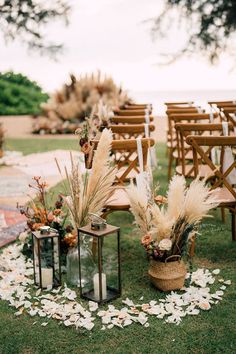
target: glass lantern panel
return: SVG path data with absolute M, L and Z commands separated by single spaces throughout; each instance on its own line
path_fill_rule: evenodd
M 74 286 L 79 286 L 79 260 L 78 247 L 74 247 L 70 249 L 69 250 L 67 254 L 66 261 L 67 284 Z
M 96 300 L 94 292 L 94 277 L 98 272 L 98 249 L 97 240 L 95 237 L 80 233 L 80 254 L 81 276 L 81 287 L 82 295 L 92 300 Z
M 35 274 L 34 275 L 35 284 L 38 285 L 39 285 L 39 267 L 39 244 L 37 239 L 34 235 L 33 237 L 33 253 L 34 269 Z
M 117 296 L 119 291 L 119 275 L 118 248 L 118 240 L 117 235 L 118 234 L 114 233 L 112 234 L 108 234 L 110 235 L 104 237 L 102 241 L 102 266 L 103 270 L 102 271 L 105 276 L 107 291 L 107 299 L 110 299 Z
M 48 286 L 53 286 L 54 260 L 53 247 L 54 243 L 53 242 L 53 238 L 47 237 L 40 239 L 40 253 L 41 269 L 42 287 L 45 288 L 50 287 Z
M 54 274 L 54 285 L 56 285 L 56 286 L 60 284 L 60 246 L 59 237 L 54 237 L 53 240 L 53 256 Z

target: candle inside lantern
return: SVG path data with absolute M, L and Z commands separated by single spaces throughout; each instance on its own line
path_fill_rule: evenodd
M 43 288 L 47 288 L 48 286 L 52 286 L 53 284 L 53 269 L 51 268 L 42 268 L 42 286 Z
M 100 300 L 99 283 L 99 273 L 96 273 L 93 278 L 94 290 L 94 296 L 95 300 Z M 102 294 L 102 300 L 105 300 L 107 296 L 106 276 L 106 274 L 102 273 L 101 276 Z

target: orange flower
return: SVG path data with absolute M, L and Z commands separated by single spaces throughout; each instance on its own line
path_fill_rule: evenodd
M 42 223 L 34 223 L 32 226 L 32 230 L 36 231 L 37 230 L 42 226 L 46 226 Z
M 55 209 L 53 212 L 53 214 L 57 216 L 61 214 L 62 212 L 62 210 L 60 209 Z
M 160 204 L 166 204 L 167 202 L 167 198 L 163 196 L 159 195 L 154 198 L 156 203 L 159 205 Z
M 70 247 L 75 247 L 77 243 L 77 238 L 76 234 L 75 234 L 70 233 L 66 234 L 63 241 Z
M 141 242 L 142 245 L 144 246 L 148 246 L 152 240 L 152 238 L 150 234 L 146 234 L 148 235 L 143 236 Z

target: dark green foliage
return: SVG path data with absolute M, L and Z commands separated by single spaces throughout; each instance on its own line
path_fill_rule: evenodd
M 162 14 L 154 20 L 153 33 L 156 34 L 163 34 L 168 33 L 171 25 L 186 22 L 186 33 L 188 33 L 188 38 L 184 47 L 178 52 L 173 55 L 172 60 L 185 53 L 192 54 L 202 52 L 209 58 L 211 62 L 217 59 L 221 53 L 228 49 L 231 54 L 234 48 L 232 40 L 236 30 L 236 0 L 165 0 L 166 5 Z M 175 19 L 173 22 L 172 11 L 177 10 L 178 17 L 175 12 Z
M 41 1 L 29 0 L 16 0 L 12 1 L 6 0 L 0 1 L 0 30 L 7 41 L 8 40 L 14 40 L 17 38 L 21 39 L 21 42 L 27 45 L 29 49 L 34 49 L 38 50 L 42 53 L 47 53 L 53 56 L 62 49 L 62 45 L 58 43 L 47 42 L 45 38 L 47 36 L 43 32 L 45 25 L 58 19 L 63 19 L 67 22 L 70 7 L 66 0 Z
M 9 115 L 32 114 L 36 114 L 40 113 L 40 104 L 48 99 L 48 95 L 42 91 L 39 85 L 35 82 L 30 80 L 25 76 L 21 74 L 16 74 L 12 72 L 8 72 L 4 73 L 0 73 L 0 115 Z

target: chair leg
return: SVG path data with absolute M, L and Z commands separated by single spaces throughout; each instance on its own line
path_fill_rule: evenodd
M 232 214 L 232 241 L 236 241 L 236 215 L 233 211 Z
M 169 151 L 169 155 L 168 168 L 168 180 L 172 179 L 171 178 L 172 167 L 173 159 L 173 151 L 172 147 Z
M 225 213 L 225 208 L 222 207 L 221 210 L 221 214 L 222 222 L 225 223 L 226 222 Z

